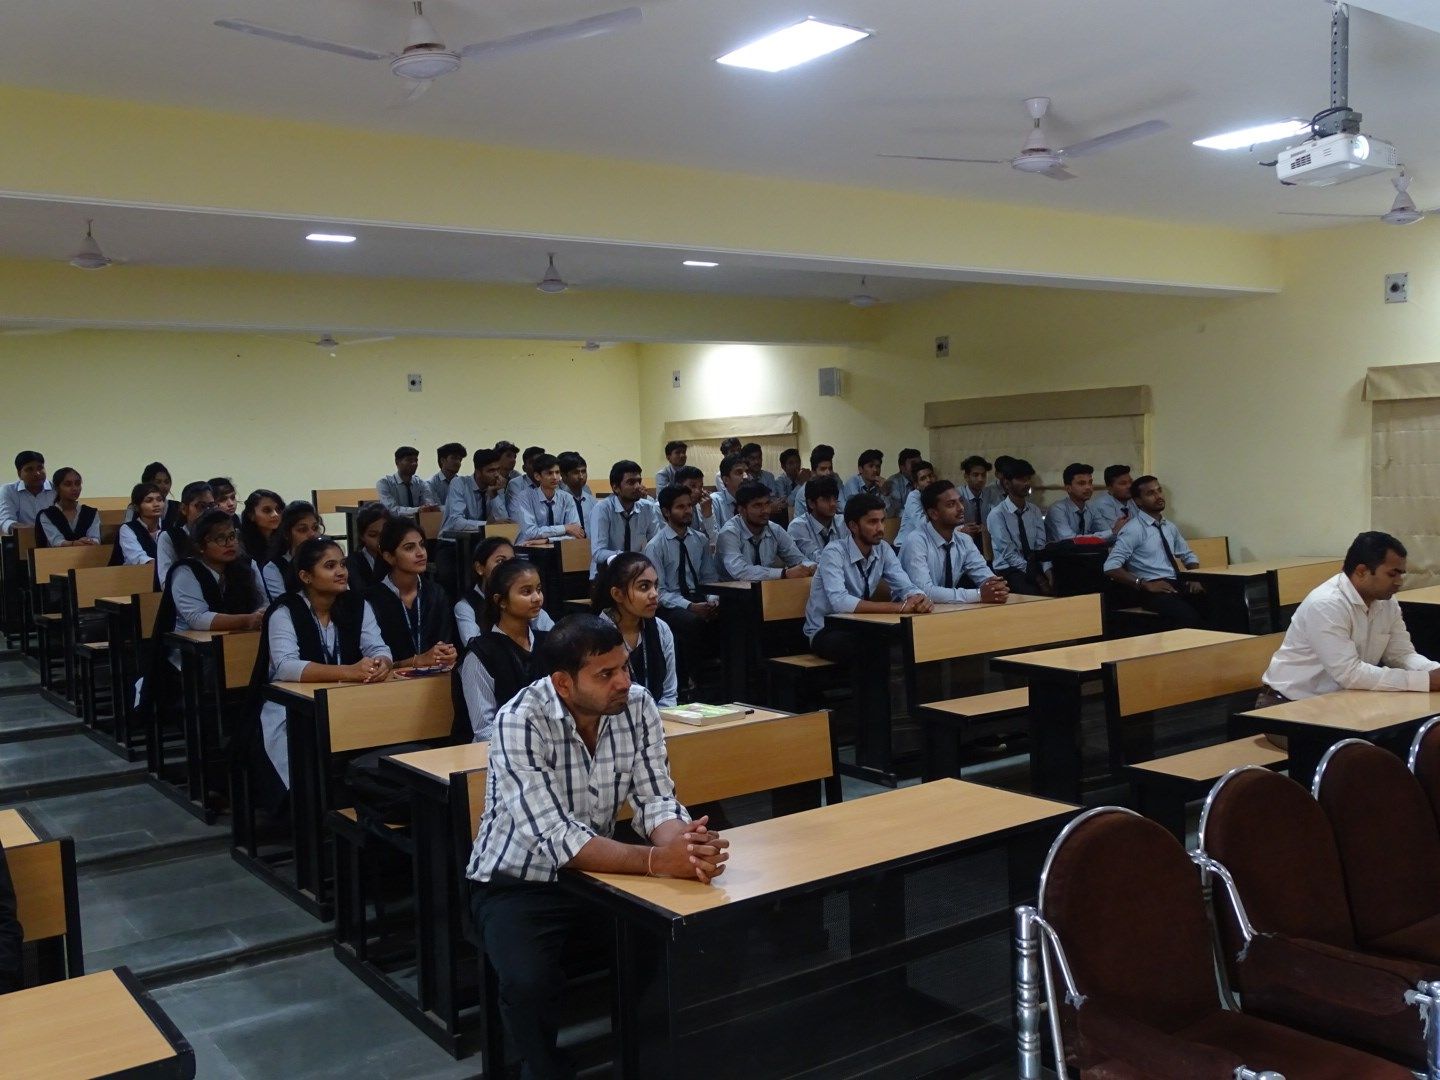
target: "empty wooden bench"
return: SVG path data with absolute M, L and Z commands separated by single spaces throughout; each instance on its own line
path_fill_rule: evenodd
M 964 747 L 978 738 L 996 731 L 997 727 L 1026 717 L 1030 698 L 1028 688 L 1021 687 L 944 700 L 920 706 L 916 711 L 916 718 L 924 725 L 926 732 L 926 755 L 921 778 L 927 781 L 943 777 L 961 778 Z
M 1255 735 L 1127 766 L 1125 770 L 1131 785 L 1136 808 L 1147 817 L 1165 826 L 1184 843 L 1186 835 L 1186 805 L 1205 796 L 1217 780 L 1234 768 L 1250 765 L 1282 770 L 1288 763 L 1287 753 L 1263 735 Z
M 33 965 L 35 983 L 47 983 L 84 974 L 84 965 L 74 847 L 71 837 L 50 838 L 21 809 L 0 810 L 0 839 L 16 893 L 17 915 L 23 929 L 28 968 Z M 6 1071 L 0 1057 L 0 1075 Z

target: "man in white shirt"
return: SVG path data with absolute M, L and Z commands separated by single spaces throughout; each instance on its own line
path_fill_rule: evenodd
M 1415 652 L 1396 597 L 1405 582 L 1407 551 L 1398 539 L 1384 532 L 1359 533 L 1345 556 L 1341 573 L 1317 586 L 1297 608 L 1283 642 L 1266 669 L 1257 708 L 1342 690 L 1440 691 L 1440 664 Z
M 14 458 L 18 481 L 0 488 L 0 534 L 9 535 L 17 525 L 35 525 L 39 512 L 54 504 L 55 494 L 46 475 L 45 457 L 36 451 L 22 451 Z

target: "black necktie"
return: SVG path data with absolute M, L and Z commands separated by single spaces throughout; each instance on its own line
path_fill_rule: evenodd
M 634 510 L 622 512 L 624 523 L 622 550 L 628 551 L 631 550 L 631 520 L 634 514 Z
M 943 587 L 949 589 L 954 588 L 954 575 L 951 560 L 951 552 L 953 545 L 953 541 L 949 541 L 942 544 L 944 561 L 945 565 L 944 570 Z
M 762 560 L 760 550 L 760 545 L 762 540 L 762 536 L 750 536 L 749 542 L 753 550 L 753 564 L 757 566 L 762 565 Z
M 1077 534 L 1084 534 L 1086 527 L 1085 516 L 1086 512 L 1085 508 L 1081 507 L 1078 511 L 1077 516 Z
M 688 598 L 691 592 L 690 587 L 687 583 L 687 568 L 691 577 L 697 576 L 692 565 L 684 538 L 676 536 L 676 541 L 679 547 L 679 562 L 678 566 L 679 592 Z
M 547 521 L 547 526 L 554 526 L 555 522 L 554 515 L 554 499 L 546 499 Z
M 488 520 L 488 494 L 487 490 L 477 486 L 477 494 L 479 498 L 479 520 L 485 521 Z
M 1027 560 L 1031 557 L 1032 553 L 1024 522 L 1024 508 L 1019 508 L 1014 512 L 1017 525 L 1020 547 L 1023 555 Z
M 972 498 L 975 518 L 974 524 L 979 524 L 983 521 L 981 509 L 981 497 L 977 495 Z
M 820 536 L 822 541 L 821 546 L 822 548 L 828 545 L 831 539 L 832 533 L 832 528 L 825 528 L 821 530 Z
M 405 492 L 405 506 L 410 507 L 414 507 L 414 498 L 412 488 L 412 481 L 408 480 L 404 482 Z
M 871 588 L 869 574 L 865 567 L 865 560 L 857 560 L 856 565 L 860 572 L 862 577 L 863 583 L 862 593 L 860 599 L 868 601 L 871 595 Z
M 1156 528 L 1164 553 L 1167 567 L 1171 570 L 1172 577 L 1175 571 L 1175 558 L 1172 550 L 1166 538 L 1161 521 L 1156 521 L 1151 524 Z

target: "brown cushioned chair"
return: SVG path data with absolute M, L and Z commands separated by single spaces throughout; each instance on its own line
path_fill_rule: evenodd
M 1409 768 L 1419 782 L 1426 796 L 1434 817 L 1440 823 L 1440 716 L 1429 720 L 1419 729 L 1412 743 L 1409 755 Z
M 1215 899 L 1222 969 L 1250 1014 L 1355 1045 L 1422 1070 L 1428 1057 L 1423 1014 L 1428 1005 L 1429 980 L 1440 977 L 1440 966 L 1366 951 L 1355 936 L 1336 839 L 1326 816 L 1314 799 L 1296 781 L 1253 765 L 1233 770 L 1215 784 L 1202 813 L 1196 862 L 1219 883 Z
M 1128 810 L 1107 806 L 1079 816 L 1052 846 L 1042 877 L 1038 908 L 1017 908 L 1017 985 L 1021 1078 L 1040 1077 L 1039 974 L 1043 970 L 1058 1077 L 1065 1080 L 1077 1069 L 1082 1080 L 1229 1080 L 1270 1071 L 1299 1080 L 1409 1078 L 1406 1068 L 1354 1049 L 1222 1007 L 1215 978 L 1211 936 L 1198 874 L 1180 843 L 1165 828 Z M 1054 976 L 1057 969 L 1064 989 L 1063 1002 Z

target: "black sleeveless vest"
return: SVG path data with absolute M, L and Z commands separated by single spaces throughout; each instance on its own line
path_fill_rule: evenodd
M 493 681 L 495 701 L 502 707 L 524 688 L 544 674 L 538 657 L 547 632 L 532 629 L 533 647 L 528 653 L 506 634 L 484 631 L 470 642 L 465 649 L 483 665 Z M 474 728 L 464 696 L 460 671 L 464 660 L 452 671 L 452 705 L 454 713 L 453 740 L 457 744 L 474 741 Z
M 71 542 L 85 538 L 98 514 L 94 507 L 82 504 L 78 509 L 76 522 L 73 528 L 58 507 L 53 505 L 41 510 L 38 516 L 34 537 L 36 547 L 49 547 L 49 541 L 44 529 L 40 525 L 40 520 L 47 521 L 60 532 L 65 542 Z
M 371 605 L 383 638 L 397 665 L 442 642 L 453 643 L 456 637 L 452 605 L 443 588 L 422 577 L 419 584 L 418 598 L 421 620 L 419 650 L 416 649 L 407 611 L 398 596 L 382 581 L 364 592 L 364 597 Z

